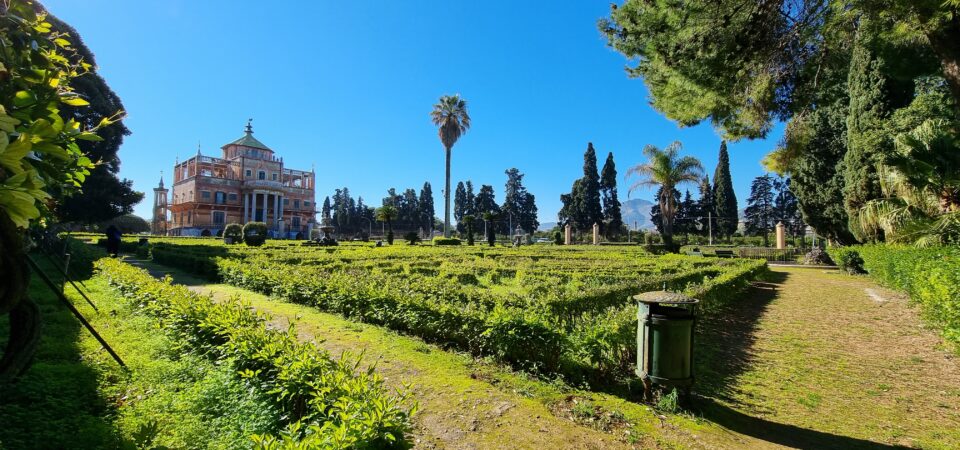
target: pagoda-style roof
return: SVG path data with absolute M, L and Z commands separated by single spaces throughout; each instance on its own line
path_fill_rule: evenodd
M 253 137 L 253 133 L 252 126 L 250 122 L 248 122 L 244 136 L 236 140 L 225 145 L 226 146 L 233 145 L 244 146 L 248 147 L 261 149 L 268 150 L 272 152 L 272 150 L 260 141 Z

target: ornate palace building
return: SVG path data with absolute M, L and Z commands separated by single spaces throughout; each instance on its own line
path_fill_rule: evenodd
M 227 223 L 266 222 L 272 237 L 308 239 L 315 222 L 315 172 L 284 168 L 283 158 L 276 157 L 273 150 L 253 137 L 253 129 L 248 121 L 244 136 L 223 146 L 221 158 L 203 156 L 198 148 L 197 155 L 175 165 L 171 199 L 167 207 L 167 193 L 162 180 L 155 190 L 153 233 L 183 236 L 210 236 L 220 234 Z M 171 213 L 168 220 L 166 210 Z

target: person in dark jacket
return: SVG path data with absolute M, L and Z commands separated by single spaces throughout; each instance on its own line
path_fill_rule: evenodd
M 118 228 L 111 224 L 105 231 L 107 242 L 107 251 L 111 256 L 115 257 L 118 255 L 122 236 L 122 234 Z

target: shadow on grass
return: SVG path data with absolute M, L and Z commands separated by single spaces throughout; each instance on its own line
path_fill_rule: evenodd
M 115 413 L 99 391 L 99 372 L 83 359 L 79 343 L 86 332 L 78 321 L 37 275 L 31 278 L 28 295 L 38 304 L 42 319 L 41 341 L 31 366 L 25 374 L 13 384 L 0 384 L 0 448 L 10 449 L 55 448 L 115 448 L 122 442 L 110 418 Z M 58 273 L 49 261 L 39 258 L 38 262 L 41 269 L 54 280 L 58 280 Z M 6 315 L 0 317 L 0 348 L 5 344 L 9 323 Z
M 778 297 L 780 286 L 791 276 L 784 272 L 772 272 L 766 282 L 755 283 L 741 301 L 733 303 L 706 316 L 701 320 L 695 353 L 697 382 L 694 389 L 698 395 L 695 405 L 696 412 L 706 419 L 731 431 L 776 444 L 794 448 L 807 449 L 899 449 L 910 447 L 890 445 L 778 423 L 745 414 L 735 408 L 740 402 L 734 392 L 736 380 L 756 362 L 753 347 L 756 341 L 756 331 L 760 320 L 767 310 L 770 303 Z
M 731 431 L 776 444 L 792 448 L 805 449 L 826 449 L 849 450 L 869 449 L 873 450 L 896 449 L 908 449 L 912 447 L 885 444 L 862 439 L 828 433 L 770 421 L 760 418 L 747 415 L 741 412 L 716 402 L 711 399 L 702 398 L 697 401 L 704 418 Z

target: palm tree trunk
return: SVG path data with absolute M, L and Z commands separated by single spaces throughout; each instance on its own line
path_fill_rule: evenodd
M 446 147 L 446 173 L 444 194 L 445 204 L 444 235 L 445 238 L 451 238 L 450 219 L 450 195 L 451 173 L 451 147 Z

